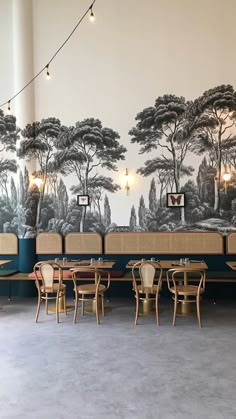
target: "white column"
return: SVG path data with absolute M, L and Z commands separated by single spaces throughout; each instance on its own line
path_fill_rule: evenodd
M 13 14 L 13 56 L 14 78 L 14 94 L 20 91 L 34 76 L 34 62 L 33 39 L 33 0 L 13 0 L 12 4 L 13 6 L 12 12 Z M 12 101 L 11 106 L 13 113 L 16 117 L 16 123 L 19 128 L 22 129 L 28 124 L 34 122 L 35 118 L 35 107 L 34 82 L 33 82 L 27 87 Z M 36 165 L 34 160 L 29 161 L 29 162 L 24 159 L 18 159 L 18 173 L 16 181 L 17 182 L 18 198 L 18 231 L 19 237 L 22 237 L 21 225 L 24 225 L 26 221 L 24 215 L 26 210 L 25 199 L 28 185 L 27 178 L 22 179 L 19 175 L 21 170 L 21 172 L 24 178 L 25 168 L 27 168 L 30 178 L 32 173 L 36 170 Z M 21 139 L 18 140 L 17 148 L 19 147 L 19 143 Z
M 32 0 L 13 0 L 13 53 L 14 75 L 14 87 L 15 93 L 21 90 L 34 76 L 34 64 L 33 41 L 33 9 Z M 32 123 L 35 119 L 35 106 L 34 87 L 34 83 L 31 83 L 28 87 L 15 98 L 12 107 L 14 109 L 14 113 L 17 119 L 17 124 L 20 128 L 24 128 L 27 123 Z

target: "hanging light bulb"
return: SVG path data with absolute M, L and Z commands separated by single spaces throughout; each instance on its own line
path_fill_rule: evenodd
M 91 8 L 90 17 L 90 21 L 93 22 L 95 21 L 95 18 L 92 7 Z
M 49 63 L 46 67 L 47 70 L 46 75 L 46 79 L 49 80 L 51 79 L 51 76 L 49 70 Z
M 7 113 L 10 114 L 11 112 L 11 108 L 10 101 L 9 99 L 7 109 Z

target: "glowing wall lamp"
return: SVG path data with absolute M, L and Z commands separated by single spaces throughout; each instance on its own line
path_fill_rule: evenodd
M 32 182 L 35 186 L 36 185 L 39 190 L 40 191 L 41 191 L 43 182 L 44 181 L 40 178 L 34 178 Z
M 223 176 L 224 184 L 224 189 L 226 195 L 227 192 L 227 181 L 228 183 L 231 178 L 231 173 L 230 173 L 226 171 L 223 175 L 222 178 Z
M 127 167 L 125 172 L 124 179 L 125 186 L 124 186 L 128 196 L 130 189 L 129 181 L 130 183 L 130 178 Z

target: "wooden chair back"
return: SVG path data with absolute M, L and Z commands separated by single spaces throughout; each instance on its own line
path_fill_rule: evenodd
M 94 280 L 94 284 L 95 282 L 97 286 L 97 289 L 101 281 L 101 271 L 98 269 L 93 268 L 89 267 L 79 267 L 75 269 L 74 269 L 72 273 L 72 278 L 74 283 L 74 287 L 75 287 L 79 284 L 77 283 L 79 280 L 83 280 L 83 274 L 86 273 L 91 273 L 91 280 Z
M 36 284 L 37 287 L 43 286 L 43 291 L 47 290 L 45 289 L 51 289 L 53 293 L 54 291 L 54 284 L 57 283 L 61 284 L 63 279 L 63 277 L 62 268 L 56 263 L 42 262 L 40 262 L 35 264 L 34 269 Z M 57 270 L 58 272 L 58 276 L 55 276 L 55 271 Z
M 173 268 L 168 270 L 166 275 L 167 279 L 167 282 L 169 290 L 174 288 L 177 293 L 177 287 L 179 282 L 185 283 L 185 285 L 189 285 L 192 281 L 198 288 L 198 292 L 202 292 L 205 291 L 205 286 L 206 274 L 205 270 L 200 270 L 199 268 L 193 269 L 195 268 L 189 268 L 187 266 L 183 267 Z M 191 277 L 188 276 L 192 274 L 194 277 L 189 276 Z
M 155 261 L 155 266 L 152 262 L 146 261 L 142 261 L 144 262 L 138 262 L 133 266 L 132 270 L 133 284 L 135 291 L 137 290 L 137 282 L 140 282 L 141 288 L 142 289 L 150 289 L 150 292 L 154 291 L 153 290 L 154 285 L 157 285 L 159 289 L 161 288 L 162 276 L 162 267 L 156 262 Z M 135 273 L 135 271 L 136 273 L 138 268 L 138 278 Z M 156 275 L 158 271 L 158 276 L 156 276 Z

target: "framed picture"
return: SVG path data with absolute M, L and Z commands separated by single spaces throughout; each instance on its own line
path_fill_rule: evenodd
M 90 202 L 89 195 L 77 195 L 77 205 L 80 206 L 89 206 L 90 204 Z
M 167 193 L 167 207 L 184 207 L 185 205 L 185 194 L 183 193 Z

